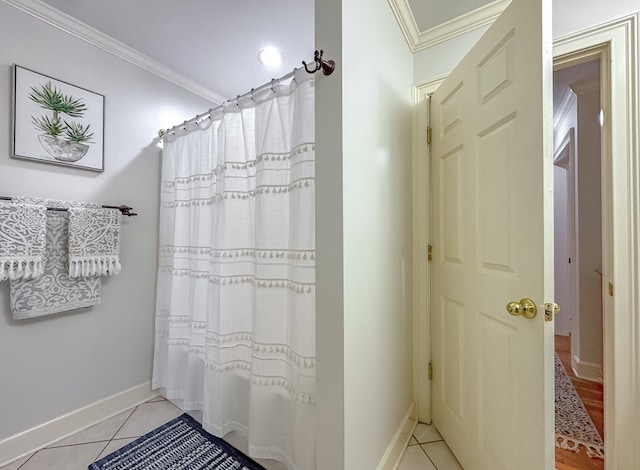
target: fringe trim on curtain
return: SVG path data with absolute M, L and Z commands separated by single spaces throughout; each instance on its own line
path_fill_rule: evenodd
M 40 259 L 34 260 L 25 259 L 21 260 L 9 259 L 11 260 L 4 260 L 0 259 L 0 281 L 22 279 L 29 279 L 38 277 L 44 273 L 44 260 Z
M 121 264 L 117 256 L 111 257 L 98 257 L 77 259 L 69 262 L 69 277 L 71 278 L 95 276 L 118 275 L 121 269 Z
M 580 445 L 584 446 L 586 449 L 587 456 L 594 458 L 604 459 L 604 449 L 599 446 L 594 446 L 593 444 L 584 442 L 584 441 L 571 438 L 562 435 L 556 434 L 556 446 L 565 449 L 570 450 L 577 453 Z

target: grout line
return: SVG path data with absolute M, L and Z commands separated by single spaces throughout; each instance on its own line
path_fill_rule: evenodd
M 133 414 L 137 409 L 139 405 L 132 408 L 130 413 L 128 417 L 124 420 L 120 427 L 115 431 L 111 438 L 107 442 L 100 452 L 99 452 L 94 460 L 94 462 L 98 460 L 98 458 L 105 450 L 114 439 L 117 434 L 123 427 L 126 424 Z
M 89 465 L 92 463 L 97 461 L 100 456 L 105 450 L 108 446 L 111 441 L 107 441 L 107 442 L 104 447 L 100 451 L 93 460 L 93 461 L 89 463 Z
M 443 437 L 442 439 L 438 439 L 429 441 L 421 442 L 418 441 L 420 445 L 434 443 L 438 442 L 442 442 L 444 441 Z
M 128 421 L 137 409 L 139 406 L 140 405 L 136 406 L 131 409 L 131 413 L 129 415 L 123 422 L 121 425 L 115 432 L 111 437 L 109 440 L 109 442 L 113 440 L 117 434 L 124 426 Z
M 35 457 L 35 454 L 39 451 L 34 452 L 31 456 L 30 455 L 28 459 L 19 466 L 17 470 L 20 470 L 34 455 Z
M 436 470 L 438 470 L 438 469 L 435 463 L 431 458 L 422 445 L 423 444 L 420 444 L 420 448 L 427 457 Z
M 110 439 L 108 438 L 106 439 L 99 439 L 91 441 L 84 442 L 80 442 L 76 443 L 63 445 L 52 447 L 47 447 L 39 450 L 50 450 L 64 448 L 71 447 L 88 444 L 107 442 L 108 443 Z
M 132 407 L 130 413 L 120 426 L 114 433 L 110 439 L 102 440 L 97 440 L 89 442 L 85 442 L 44 448 L 37 451 L 30 455 L 29 458 L 16 469 L 19 470 L 25 466 L 37 453 L 43 450 L 56 449 L 61 448 L 74 447 L 89 444 L 100 443 L 104 442 L 106 444 L 104 446 L 96 456 L 94 460 L 91 463 L 95 462 L 101 454 L 113 440 L 117 440 L 119 439 L 114 439 L 117 434 L 128 421 L 140 405 Z M 126 437 L 121 439 L 127 439 Z
M 444 441 L 444 438 L 441 436 L 439 439 L 427 441 L 422 442 L 413 434 L 412 436 L 420 445 L 425 444 Z
M 107 442 L 103 449 L 98 454 L 94 460 L 94 462 L 98 460 L 98 458 L 105 450 L 109 445 L 109 444 L 115 440 L 119 440 L 120 439 L 115 439 L 115 437 L 120 430 L 121 430 L 131 417 L 140 405 L 137 405 L 131 409 L 131 413 L 129 415 L 123 422 L 121 425 Z M 149 402 L 144 402 L 147 403 Z M 125 439 L 127 438 L 122 438 Z

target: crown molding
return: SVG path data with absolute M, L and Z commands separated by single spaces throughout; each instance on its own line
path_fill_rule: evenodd
M 0 1 L 13 7 L 84 41 L 155 75 L 208 100 L 216 104 L 222 103 L 226 98 L 201 84 L 179 73 L 158 61 L 97 30 L 65 13 L 39 0 L 0 0 Z
M 412 52 L 416 52 L 416 44 L 419 37 L 420 33 L 411 9 L 408 3 L 408 0 L 388 0 L 388 2 Z
M 512 0 L 497 0 L 474 10 L 424 31 L 420 31 L 407 0 L 388 0 L 388 1 L 412 52 L 416 52 L 449 40 L 479 28 L 492 24 Z

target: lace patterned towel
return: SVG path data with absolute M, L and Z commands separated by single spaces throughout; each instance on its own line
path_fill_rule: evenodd
M 101 280 L 99 276 L 74 279 L 69 278 L 67 269 L 68 259 L 68 212 L 48 211 L 46 215 L 46 260 L 43 274 L 36 279 L 11 281 L 10 290 L 10 304 L 14 320 L 31 318 L 50 314 L 94 306 L 100 303 L 100 294 Z M 47 206 L 61 208 L 68 207 L 68 203 L 46 201 Z
M 28 204 L 6 203 L 8 204 L 0 204 L 0 281 L 19 279 L 26 279 L 38 277 L 43 273 L 44 267 L 46 228 L 46 207 Z
M 122 213 L 116 209 L 97 209 L 69 208 L 69 276 L 73 278 L 98 275 L 114 275 L 120 272 L 121 266 L 119 257 L 120 243 L 120 229 Z

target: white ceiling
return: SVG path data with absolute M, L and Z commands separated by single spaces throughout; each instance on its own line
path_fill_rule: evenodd
M 156 60 L 224 97 L 231 98 L 248 91 L 301 65 L 301 60 L 312 61 L 314 48 L 314 0 L 99 0 L 42 0 L 48 4 Z M 277 70 L 266 70 L 257 60 L 258 50 L 270 45 L 282 50 L 286 62 Z
M 425 31 L 455 18 L 492 2 L 494 0 L 451 0 L 447 1 L 437 0 L 407 0 L 410 7 L 419 30 Z
M 301 65 L 301 60 L 312 61 L 314 48 L 314 2 L 323 0 L 184 0 L 177 2 L 173 0 L 41 0 L 46 3 L 156 60 L 223 97 L 233 98 L 284 74 Z M 491 2 L 487 0 L 408 0 L 419 30 L 423 31 Z M 270 45 L 281 50 L 286 58 L 284 64 L 277 70 L 266 70 L 256 59 L 258 50 Z

